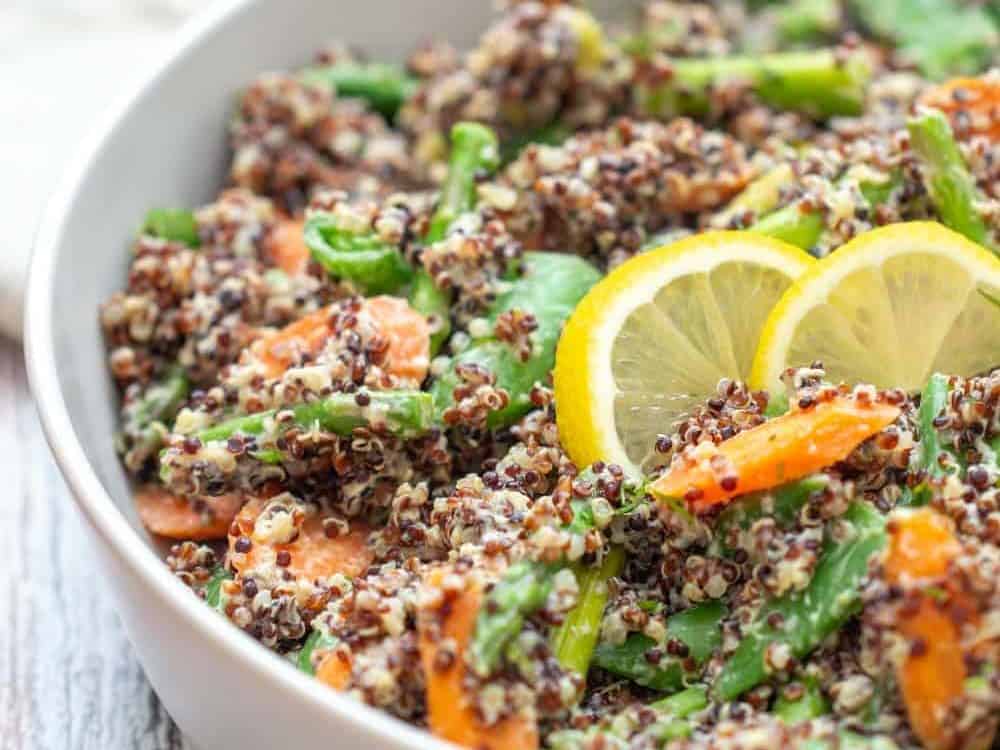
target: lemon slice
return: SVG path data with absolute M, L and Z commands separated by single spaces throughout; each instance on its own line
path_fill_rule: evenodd
M 745 379 L 749 374 L 761 330 L 770 310 L 795 279 L 816 263 L 808 254 L 783 242 L 745 232 L 714 232 L 697 235 L 635 257 L 612 272 L 587 294 L 568 321 L 558 346 L 554 379 L 560 440 L 578 467 L 600 460 L 617 463 L 631 471 L 648 469 L 657 463 L 656 435 L 669 432 L 675 421 L 714 392 L 721 378 Z
M 750 380 L 756 388 L 777 388 L 786 367 L 807 365 L 816 360 L 823 362 L 829 380 L 917 390 L 933 372 L 967 375 L 978 374 L 1000 363 L 1000 307 L 990 299 L 1000 297 L 1000 261 L 987 250 L 935 222 L 909 222 L 872 230 L 852 240 L 802 276 L 783 296 L 766 323 Z

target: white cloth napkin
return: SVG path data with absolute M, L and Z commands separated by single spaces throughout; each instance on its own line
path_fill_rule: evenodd
M 194 0 L 10 0 L 0 3 L 0 78 L 4 90 L 0 100 L 0 228 L 0 333 L 17 339 L 21 336 L 23 284 L 32 241 L 40 213 L 69 159 L 96 117 L 156 57 L 165 38 L 187 12 L 202 4 Z

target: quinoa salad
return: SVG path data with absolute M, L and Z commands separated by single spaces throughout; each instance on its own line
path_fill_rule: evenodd
M 133 484 L 138 516 L 152 536 L 170 541 L 165 563 L 208 608 L 325 685 L 458 745 L 476 749 L 751 748 L 988 750 L 1000 745 L 1000 68 L 1000 15 L 995 4 L 958 0 L 649 1 L 610 23 L 575 2 L 505 2 L 472 50 L 456 50 L 444 39 L 416 40 L 403 66 L 364 58 L 349 39 L 331 43 L 299 70 L 263 73 L 239 92 L 227 131 L 232 154 L 226 183 L 208 206 L 150 209 L 132 246 L 124 287 L 100 307 L 111 373 L 121 398 L 117 449 Z

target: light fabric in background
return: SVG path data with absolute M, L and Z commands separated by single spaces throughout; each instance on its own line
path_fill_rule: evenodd
M 83 136 L 94 125 L 95 119 L 156 57 L 166 37 L 190 11 L 207 3 L 194 0 L 0 0 L 0 150 L 0 334 L 20 338 L 22 290 L 32 239 L 42 207 Z

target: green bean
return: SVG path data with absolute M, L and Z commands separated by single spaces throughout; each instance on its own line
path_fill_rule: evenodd
M 196 217 L 192 211 L 184 209 L 155 208 L 148 211 L 140 231 L 144 234 L 183 244 L 189 247 L 196 248 L 200 246 L 200 237 Z
M 730 226 L 748 211 L 758 218 L 774 211 L 779 206 L 782 188 L 795 180 L 794 170 L 788 162 L 783 162 L 750 182 L 742 191 L 735 196 L 723 210 L 717 213 L 713 219 L 713 226 Z
M 896 44 L 902 57 L 916 64 L 924 75 L 933 80 L 941 80 L 954 75 L 972 75 L 980 72 L 990 65 L 1000 50 L 996 28 L 984 9 L 950 0 L 850 0 L 848 4 L 851 11 L 871 33 Z
M 997 251 L 992 244 L 989 230 L 977 206 L 983 199 L 961 153 L 946 116 L 938 110 L 926 109 L 907 121 L 911 147 L 923 166 L 923 181 L 934 205 L 943 223 L 973 241 Z
M 390 294 L 396 292 L 413 278 L 413 270 L 396 245 L 382 240 L 371 232 L 359 233 L 345 230 L 338 225 L 336 217 L 328 212 L 312 213 L 306 222 L 304 233 L 305 242 L 313 258 L 333 277 L 349 281 L 364 295 Z
M 853 536 L 843 541 L 828 539 L 811 581 L 805 589 L 774 598 L 764 603 L 750 625 L 745 628 L 742 640 L 723 667 L 714 685 L 714 690 L 721 700 L 732 700 L 765 680 L 769 672 L 765 661 L 770 647 L 780 644 L 787 646 L 794 658 L 802 658 L 814 649 L 828 636 L 840 628 L 858 609 L 860 602 L 859 584 L 868 571 L 868 560 L 886 544 L 885 519 L 870 506 L 862 502 L 854 502 L 842 518 L 853 528 Z
M 296 659 L 297 668 L 302 671 L 310 675 L 315 675 L 315 666 L 313 663 L 313 656 L 316 652 L 329 649 L 336 645 L 336 639 L 321 629 L 314 628 L 305 642 Z
M 615 546 L 610 549 L 599 567 L 577 565 L 573 566 L 579 589 L 579 599 L 562 624 L 553 634 L 553 650 L 558 661 L 565 668 L 585 677 L 600 634 L 601 623 L 608 598 L 607 581 L 619 575 L 624 567 L 625 555 L 622 548 Z
M 593 664 L 613 674 L 630 680 L 642 686 L 663 692 L 675 692 L 683 687 L 686 674 L 683 658 L 664 655 L 655 665 L 646 658 L 646 654 L 657 645 L 653 639 L 640 633 L 631 633 L 622 644 L 602 643 L 594 651 Z M 702 664 L 722 643 L 721 623 L 726 613 L 725 607 L 716 600 L 694 606 L 672 616 L 667 620 L 667 637 L 684 643 L 688 650 L 688 657 L 696 664 Z
M 460 122 L 452 128 L 448 175 L 442 189 L 437 209 L 423 238 L 424 244 L 428 245 L 441 241 L 458 218 L 473 210 L 477 203 L 477 179 L 496 170 L 499 164 L 499 146 L 496 134 L 489 128 L 478 123 Z M 427 270 L 421 267 L 417 271 L 410 297 L 411 307 L 434 321 L 437 329 L 432 335 L 431 346 L 432 356 L 438 353 L 450 334 L 451 328 L 450 314 L 451 294 L 437 286 Z
M 786 697 L 785 692 L 780 692 L 772 708 L 772 713 L 787 724 L 794 724 L 820 717 L 829 713 L 830 707 L 815 679 L 806 679 L 802 685 L 803 689 L 802 695 L 793 699 Z
M 833 50 L 816 50 L 805 52 L 787 52 L 748 56 L 676 59 L 672 63 L 672 74 L 666 82 L 653 85 L 641 85 L 636 88 L 638 110 L 644 115 L 663 118 L 684 114 L 702 116 L 709 113 L 711 88 L 732 81 L 746 82 L 763 102 L 779 109 L 800 111 L 819 120 L 838 115 L 859 115 L 863 110 L 865 89 L 870 76 L 869 66 L 860 55 L 841 60 Z
M 507 406 L 490 414 L 487 423 L 491 430 L 508 426 L 532 409 L 530 395 L 535 383 L 545 383 L 554 364 L 556 346 L 564 323 L 579 301 L 600 277 L 600 272 L 576 255 L 536 252 L 525 255 L 526 270 L 524 276 L 511 283 L 507 291 L 499 295 L 488 315 L 491 330 L 501 314 L 517 309 L 532 314 L 537 322 L 537 329 L 532 335 L 532 353 L 524 362 L 509 345 L 490 336 L 477 341 L 454 358 L 450 366 L 435 382 L 431 390 L 438 415 L 442 415 L 454 405 L 454 390 L 462 381 L 457 368 L 473 365 L 486 369 L 496 377 L 496 386 L 505 390 L 510 398 Z
M 338 97 L 363 99 L 388 120 L 394 119 L 402 104 L 411 97 L 419 86 L 419 81 L 399 66 L 382 63 L 339 62 L 329 65 L 306 68 L 299 76 L 306 82 L 329 87 Z

